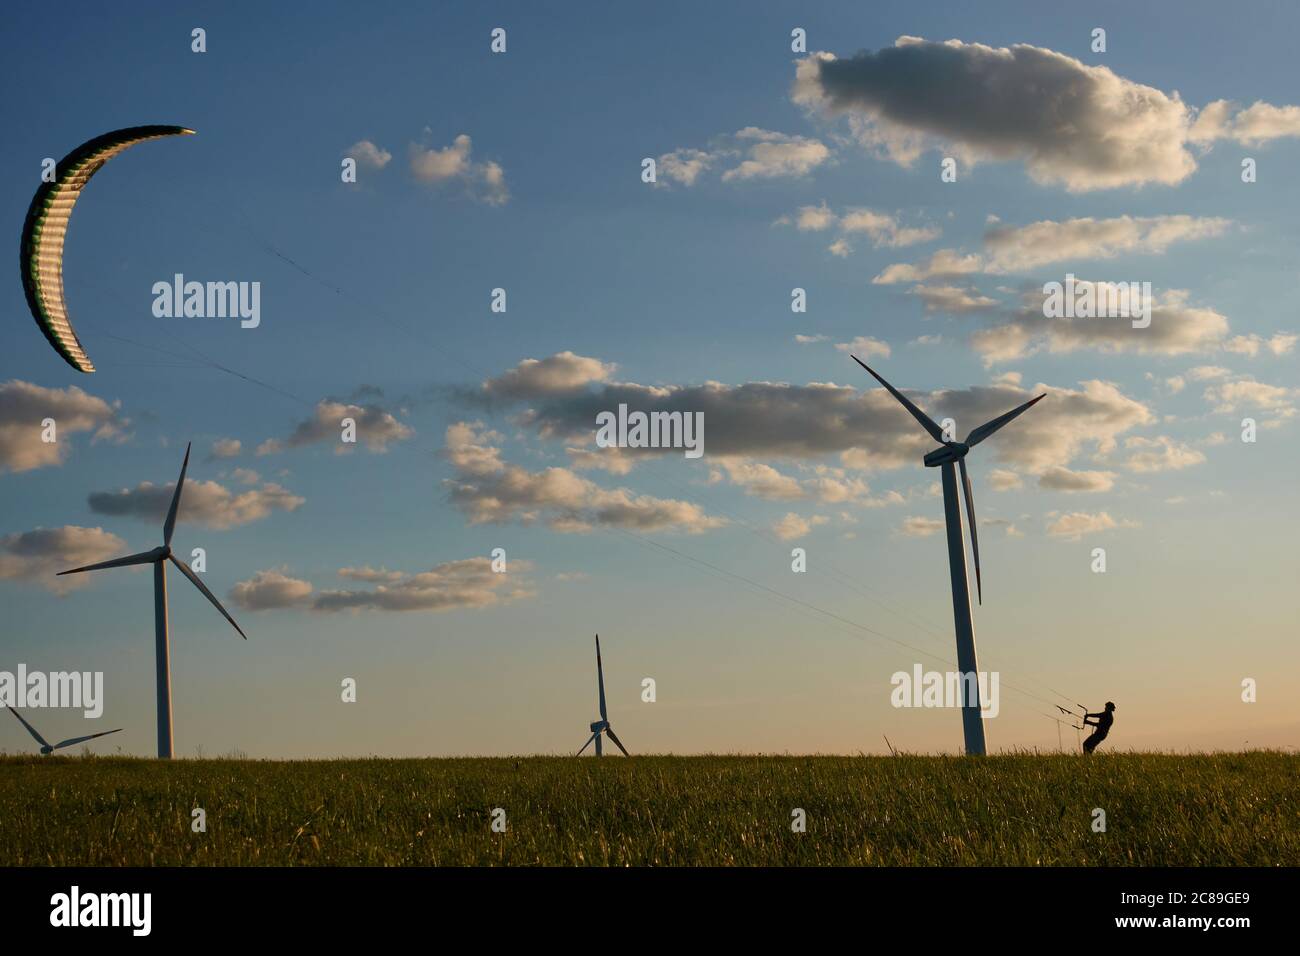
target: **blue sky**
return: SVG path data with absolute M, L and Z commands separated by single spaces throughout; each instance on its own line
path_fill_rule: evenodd
M 174 574 L 171 578 L 176 751 L 269 756 L 561 752 L 578 747 L 595 712 L 590 635 L 602 633 L 614 723 L 632 751 L 882 751 L 882 734 L 909 751 L 958 748 L 957 714 L 889 707 L 890 674 L 954 655 L 941 517 L 915 429 L 837 345 L 870 339 L 877 369 L 937 416 L 1001 412 L 1042 384 L 1050 398 L 970 458 L 982 535 L 986 601 L 975 617 L 982 666 L 1003 673 L 1003 711 L 988 729 L 991 747 L 1056 747 L 1049 700 L 1118 701 L 1117 747 L 1293 745 L 1299 725 L 1293 646 L 1295 555 L 1278 531 L 1294 523 L 1296 274 L 1300 95 L 1289 50 L 1298 15 L 1280 4 L 1234 14 L 1210 4 L 1102 4 L 1074 12 L 1013 3 L 916 10 L 913 4 L 665 4 L 647 11 L 590 3 L 539 12 L 527 4 L 379 11 L 323 3 L 306 12 L 227 4 L 131 17 L 85 5 L 57 33 L 35 12 L 7 15 L 2 209 L 16 243 L 41 163 L 106 130 L 145 123 L 183 123 L 198 136 L 143 144 L 103 167 L 76 208 L 63 264 L 70 314 L 99 371 L 83 377 L 59 361 L 31 321 L 16 272 L 8 283 L 0 401 L 0 589 L 6 610 L 0 666 L 105 671 L 110 722 L 128 753 L 153 749 L 152 618 L 147 575 L 105 571 L 65 594 L 14 559 L 20 535 L 42 528 L 102 529 L 134 552 L 158 543 L 141 484 L 173 482 L 186 440 L 195 442 L 191 480 L 216 483 L 176 534 L 181 550 L 208 550 L 207 584 L 222 597 L 265 571 L 311 585 L 309 595 L 263 611 L 227 600 L 251 639 L 246 645 Z M 1025 71 L 1053 62 L 1082 90 L 1158 91 L 1148 110 L 1077 117 L 1134 136 L 1093 157 L 1084 141 L 1033 140 L 1044 103 L 973 98 L 1006 142 L 963 139 L 885 59 L 854 111 L 797 96 L 793 27 L 840 63 L 908 37 L 961 41 L 960 58 L 1026 43 Z M 1020 294 L 1071 272 L 1094 281 L 1147 281 L 1167 303 L 1150 338 L 994 347 L 993 331 L 1024 328 Z M 712 395 L 702 462 L 674 455 L 591 469 L 565 450 L 590 441 L 576 410 L 621 393 L 654 400 L 653 387 L 684 403 Z M 413 574 L 484 558 L 500 546 L 513 564 L 506 583 L 433 582 L 422 596 L 451 610 L 310 610 L 322 591 L 374 591 L 347 567 Z M 153 317 L 150 286 L 179 272 L 198 280 L 260 281 L 262 324 Z M 493 511 L 464 491 L 506 474 L 589 509 L 624 488 L 627 520 L 596 517 L 580 532 L 534 501 Z M 819 420 L 809 382 L 853 388 L 842 407 L 883 428 L 820 452 L 791 451 Z M 328 434 L 266 455 L 256 449 L 334 411 L 327 401 L 366 408 L 377 440 L 344 454 Z M 25 395 L 91 422 L 63 431 L 55 458 L 34 463 Z M 886 284 L 889 266 L 921 266 L 942 250 L 982 260 L 978 269 Z M 507 373 L 529 359 L 574 378 L 503 397 Z M 339 162 L 365 141 L 391 157 L 342 184 Z M 746 383 L 788 383 L 765 411 L 742 408 Z M 687 150 L 709 157 L 693 183 L 665 173 Z M 221 363 L 279 391 L 111 336 Z M 797 599 L 798 605 L 691 562 L 684 554 Z M 125 490 L 126 515 L 93 506 L 91 496 Z M 475 473 L 465 461 L 495 447 L 501 470 Z M 64 712 L 37 715 L 70 737 L 81 721 Z M 964 305 L 926 309 L 934 290 L 957 290 Z M 958 182 L 940 181 L 943 156 L 960 155 Z M 809 574 L 790 573 L 790 548 L 808 550 Z M 660 161 L 659 185 L 641 182 L 642 158 Z M 358 679 L 358 704 L 339 701 L 341 678 Z M 1260 422 L 1258 442 L 1238 440 L 1244 415 Z M 1241 703 L 1240 681 L 1260 680 L 1259 702 Z M 791 314 L 791 288 L 807 289 L 808 313 Z M 489 52 L 491 28 L 507 29 L 507 53 Z M 1088 570 L 1094 546 L 1107 548 L 1107 574 Z M 551 415 L 561 434 L 540 431 L 527 410 Z M 1095 186 L 1100 169 L 1121 168 L 1122 184 Z M 657 680 L 658 701 L 641 703 L 641 678 Z M 190 52 L 194 26 L 207 30 L 207 53 Z M 213 457 L 221 439 L 241 442 L 237 457 Z M 1258 182 L 1241 182 L 1242 158 L 1257 160 Z M 507 289 L 508 312 L 489 311 L 495 287 Z M 1105 54 L 1089 49 L 1096 26 L 1108 31 Z M 14 721 L 0 747 L 27 745 Z M 1209 130 L 1213 102 L 1236 104 Z M 919 65 L 944 51 L 913 45 Z M 1047 221 L 1047 239 L 1015 231 Z M 809 604 L 876 632 L 836 623 Z M 1042 263 L 1043 248 L 1075 249 Z

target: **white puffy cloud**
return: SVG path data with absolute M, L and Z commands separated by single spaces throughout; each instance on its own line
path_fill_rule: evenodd
M 785 541 L 795 540 L 807 536 L 815 526 L 826 524 L 829 519 L 824 516 L 818 515 L 805 518 L 791 511 L 773 525 L 773 531 L 780 540 Z
M 390 445 L 408 439 L 414 435 L 414 430 L 400 421 L 390 412 L 378 405 L 372 404 L 363 405 L 326 399 L 317 404 L 311 417 L 299 423 L 286 439 L 269 439 L 258 446 L 256 453 L 260 456 L 282 452 L 287 448 L 297 448 L 318 443 L 334 443 L 336 455 L 351 452 L 357 445 L 341 442 L 343 419 L 350 418 L 355 422 L 357 441 L 371 452 L 379 454 L 385 453 Z
M 1223 138 L 1245 146 L 1259 146 L 1274 139 L 1300 137 L 1300 106 L 1277 106 L 1258 100 L 1245 110 L 1228 100 L 1216 100 L 1201 110 L 1190 132 L 1190 140 L 1207 144 Z
M 358 167 L 376 169 L 382 169 L 392 160 L 392 153 L 369 140 L 363 139 L 342 151 L 344 156 L 354 159 Z
M 1125 440 L 1124 446 L 1130 453 L 1124 463 L 1129 470 L 1140 473 L 1148 473 L 1183 469 L 1206 461 L 1204 453 L 1168 436 L 1158 436 L 1151 438 L 1140 436 L 1131 436 Z
M 408 158 L 412 175 L 419 181 L 433 185 L 458 182 L 471 197 L 491 205 L 503 205 L 510 199 L 502 168 L 495 162 L 475 162 L 472 155 L 472 140 L 468 134 L 459 134 L 449 146 L 440 148 L 411 143 L 408 149 Z

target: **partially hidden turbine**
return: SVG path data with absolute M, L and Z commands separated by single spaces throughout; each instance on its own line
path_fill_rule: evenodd
M 596 636 L 596 645 L 600 720 L 590 724 L 591 735 L 578 752 L 579 757 L 594 740 L 595 744 L 595 753 L 597 757 L 603 756 L 602 743 L 602 734 L 607 735 L 611 740 L 625 756 L 630 756 L 612 729 L 607 716 L 605 694 L 603 680 L 603 671 L 598 634 Z
M 977 598 L 982 605 L 982 582 L 972 487 L 964 460 L 970 450 L 1045 397 L 1045 393 L 973 429 L 963 442 L 947 440 L 941 427 L 914 404 L 856 356 L 851 357 L 888 390 L 941 447 L 926 454 L 924 460 L 925 467 L 939 467 L 941 471 L 959 670 L 962 676 L 963 695 L 962 714 L 966 754 L 983 755 L 986 751 L 977 678 L 978 670 L 969 593 L 961 510 L 958 495 L 956 469 L 960 468 L 961 486 L 968 518 L 977 585 Z
M 121 728 L 73 738 L 66 739 L 54 744 L 48 743 L 40 734 L 15 708 L 9 707 L 14 716 L 18 719 L 40 746 L 40 754 L 48 755 L 57 750 L 100 737 L 119 732 Z
M 167 561 L 171 561 L 217 609 L 246 641 L 246 636 L 235 621 L 187 563 L 172 553 L 171 544 L 190 454 L 188 443 L 183 464 L 164 524 L 162 546 L 149 551 L 61 572 L 62 575 L 118 567 L 149 564 L 154 565 L 154 580 L 158 757 L 168 759 L 173 756 L 167 595 L 165 571 Z

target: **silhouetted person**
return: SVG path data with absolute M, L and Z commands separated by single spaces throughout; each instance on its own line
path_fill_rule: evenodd
M 1113 713 L 1116 708 L 1114 702 L 1107 702 L 1104 711 L 1096 714 L 1085 714 L 1083 720 L 1084 726 L 1094 726 L 1098 728 L 1083 742 L 1083 749 L 1085 753 L 1091 754 L 1099 744 L 1106 739 L 1114 720 Z

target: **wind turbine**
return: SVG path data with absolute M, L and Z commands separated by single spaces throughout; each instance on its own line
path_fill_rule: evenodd
M 972 487 L 964 460 L 970 450 L 1045 397 L 1044 393 L 1008 412 L 973 429 L 962 442 L 947 440 L 941 427 L 861 360 L 852 355 L 854 360 L 888 390 L 941 447 L 926 454 L 923 459 L 926 467 L 940 467 L 941 474 L 959 670 L 963 689 L 962 715 L 965 746 L 967 755 L 985 755 L 985 741 L 977 676 L 978 671 L 972 614 L 969 598 L 966 558 L 956 474 L 959 467 L 970 531 L 977 583 L 977 597 L 982 605 L 982 585 Z
M 246 636 L 235 621 L 187 563 L 172 553 L 171 544 L 190 453 L 188 443 L 184 460 L 163 528 L 163 545 L 152 550 L 62 572 L 61 575 L 118 567 L 152 564 L 154 569 L 154 586 L 156 658 L 157 724 L 158 758 L 169 759 L 173 756 L 167 592 L 165 570 L 167 561 L 171 561 L 217 609 L 246 641 Z
M 607 716 L 605 694 L 603 680 L 603 670 L 600 652 L 599 638 L 596 634 L 596 644 L 598 679 L 600 720 L 590 724 L 591 736 L 579 751 L 579 757 L 594 740 L 596 757 L 603 756 L 601 734 L 605 734 L 612 740 L 624 756 L 630 756 L 612 729 Z
M 31 724 L 24 719 L 15 708 L 8 708 L 40 745 L 40 754 L 48 755 L 57 750 L 100 737 L 119 732 L 121 728 L 74 738 L 66 739 L 55 744 L 48 743 Z

